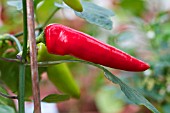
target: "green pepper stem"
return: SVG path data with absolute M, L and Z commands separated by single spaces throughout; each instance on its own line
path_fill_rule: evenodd
M 44 30 L 36 39 L 36 43 L 40 43 L 41 42 L 45 44 L 45 43 Z
M 18 33 L 13 36 L 18 37 L 19 37 L 23 35 L 23 32 L 19 32 L 21 33 Z M 38 30 L 43 28 L 41 25 L 37 27 L 36 26 L 35 30 Z

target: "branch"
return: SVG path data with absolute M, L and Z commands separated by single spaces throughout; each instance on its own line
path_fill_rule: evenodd
M 35 30 L 34 17 L 34 13 L 33 0 L 27 0 L 27 14 L 28 30 L 28 35 L 30 43 L 29 42 L 30 48 L 30 59 L 31 67 L 32 83 L 33 96 L 34 104 L 34 113 L 41 113 L 40 98 L 39 82 L 38 70 L 37 57 L 36 43 L 35 36 Z
M 11 99 L 18 99 L 18 97 L 16 96 L 12 96 L 4 94 L 0 92 L 0 96 L 1 96 Z
M 17 59 L 13 59 L 9 58 L 0 57 L 0 61 L 1 60 L 9 62 L 21 62 Z
M 19 37 L 23 35 L 25 33 L 21 32 L 19 33 L 18 33 L 13 36 L 18 37 Z M 41 26 L 38 26 L 38 27 L 34 29 L 37 30 L 44 28 Z

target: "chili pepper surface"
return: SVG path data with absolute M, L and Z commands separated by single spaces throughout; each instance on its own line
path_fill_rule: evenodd
M 72 58 L 72 56 L 67 55 L 63 56 L 59 55 L 49 54 L 46 47 L 44 43 L 38 43 L 37 46 L 38 50 L 38 54 L 37 59 L 39 62 L 44 61 L 54 61 L 63 60 L 67 60 Z
M 128 54 L 114 47 L 97 40 L 91 36 L 88 35 L 65 26 L 58 24 L 49 24 L 45 29 L 45 37 L 47 49 L 49 53 L 59 55 L 71 55 L 84 60 L 103 65 L 104 66 L 110 67 L 112 68 L 119 69 L 127 71 L 133 71 L 135 72 L 144 71 L 150 67 L 148 64 L 131 56 Z

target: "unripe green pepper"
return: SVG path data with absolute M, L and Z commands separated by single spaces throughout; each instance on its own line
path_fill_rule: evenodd
M 51 82 L 60 90 L 65 93 L 70 95 L 75 98 L 79 98 L 80 94 L 80 91 L 78 86 L 74 80 L 74 79 L 71 72 L 70 71 L 67 65 L 68 64 L 62 63 L 64 64 L 60 64 L 48 66 L 47 70 L 48 76 Z M 38 51 L 38 58 L 37 56 L 38 61 L 50 61 L 65 60 L 73 58 L 74 57 L 72 57 L 68 55 L 63 56 L 50 54 L 47 51 L 47 49 L 45 45 L 46 44 L 40 43 L 38 45 L 37 43 Z
M 65 93 L 70 95 L 75 98 L 79 98 L 80 96 L 80 91 L 78 86 L 75 82 L 69 69 L 65 63 L 61 63 L 63 64 L 51 65 L 47 68 L 47 70 L 48 76 L 50 81 L 61 91 Z
M 61 60 L 65 60 L 73 58 L 74 57 L 72 57 L 68 55 L 63 56 L 50 54 L 47 50 L 47 49 L 44 43 L 39 43 L 38 45 L 37 43 L 38 52 L 38 56 L 37 57 L 38 61 L 54 61 Z
M 82 12 L 83 10 L 83 8 L 81 4 L 80 0 L 63 0 L 68 6 L 75 10 L 79 12 Z

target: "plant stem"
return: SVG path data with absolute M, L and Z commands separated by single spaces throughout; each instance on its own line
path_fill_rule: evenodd
M 18 105 L 19 113 L 25 113 L 24 96 L 25 98 L 25 66 L 21 61 L 21 64 L 19 66 L 19 88 L 18 101 Z M 22 60 L 23 58 L 22 62 L 24 59 L 24 63 L 26 61 L 27 51 L 27 37 L 28 33 L 27 26 L 27 11 L 26 6 L 27 8 L 26 4 L 26 0 L 22 0 L 23 12 L 23 29 L 24 33 L 23 31 L 24 36 L 23 45 L 23 49 Z
M 33 0 L 27 0 L 27 12 L 28 10 L 27 14 L 28 20 L 27 19 L 28 23 L 28 33 L 30 44 L 29 42 L 30 48 L 30 59 L 31 67 L 32 83 L 33 96 L 34 104 L 34 113 L 41 113 L 40 98 L 39 82 L 38 70 L 37 57 L 36 43 L 35 36 L 35 30 L 34 26 L 35 28 L 34 21 L 34 13 Z
M 19 113 L 25 113 L 24 99 L 25 95 L 25 66 L 23 63 L 19 65 L 19 70 L 20 68 L 19 73 L 19 92 L 18 96 L 19 106 Z
M 23 24 L 24 22 L 23 31 L 24 31 L 23 34 L 24 36 L 23 49 L 22 59 L 25 61 L 26 61 L 27 51 L 27 43 L 28 35 L 27 22 L 27 7 L 26 0 L 22 0 L 23 6 Z
M 19 60 L 18 59 L 14 59 L 8 58 L 0 57 L 0 61 L 1 60 L 9 62 L 19 62 Z
M 39 42 L 45 43 L 44 32 L 44 30 L 36 39 L 36 43 L 41 43 Z
M 1 96 L 11 99 L 18 99 L 17 96 L 12 96 L 4 94 L 0 92 L 0 96 Z
M 13 36 L 18 37 L 23 35 L 23 32 L 21 32 L 16 34 Z M 36 30 L 42 29 L 42 26 L 38 26 L 38 27 L 34 29 Z

